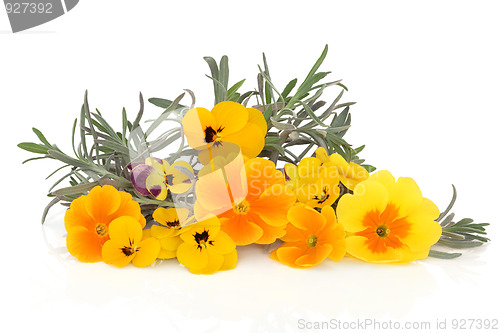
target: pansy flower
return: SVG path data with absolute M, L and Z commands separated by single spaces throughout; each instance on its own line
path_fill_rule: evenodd
M 115 219 L 109 224 L 109 233 L 110 239 L 102 246 L 102 256 L 105 263 L 114 265 L 118 267 L 123 267 L 131 262 L 138 267 L 143 267 L 151 265 L 157 258 L 160 251 L 160 244 L 155 238 L 149 237 L 143 238 L 143 234 L 142 225 L 133 218 L 126 216 Z
M 381 263 L 399 263 L 422 259 L 427 257 L 431 246 L 439 240 L 442 230 L 440 224 L 435 221 L 439 215 L 439 210 L 431 200 L 423 198 L 419 187 L 412 178 L 402 177 L 396 181 L 389 171 L 380 171 L 371 175 L 369 179 L 358 184 L 354 189 L 354 193 L 342 196 L 337 207 L 337 215 L 340 223 L 342 223 L 349 234 L 346 240 L 347 252 L 352 256 L 368 262 Z
M 201 150 L 199 160 L 206 164 L 211 159 L 211 155 L 221 155 L 213 152 L 216 150 L 225 149 L 226 144 L 235 144 L 241 149 L 241 153 L 248 158 L 256 157 L 263 149 L 267 132 L 267 123 L 263 115 L 259 110 L 252 108 L 248 108 L 238 103 L 230 101 L 219 102 L 211 111 L 204 108 L 199 107 L 189 110 L 185 115 L 182 121 L 183 127 L 189 146 L 197 150 Z
M 228 270 L 235 267 L 237 260 L 236 246 L 232 239 L 225 233 L 220 230 L 220 222 L 218 218 L 214 216 L 190 226 L 183 232 L 179 235 L 183 242 L 178 246 L 177 253 L 177 258 L 179 262 L 188 268 L 191 273 L 196 274 L 211 274 L 221 270 Z
M 353 162 L 348 163 L 340 154 L 336 153 L 328 155 L 326 151 L 323 147 L 319 147 L 315 152 L 316 156 L 322 163 L 322 165 L 329 166 L 333 166 L 337 169 L 339 176 L 340 180 L 345 187 L 352 191 L 356 185 L 365 180 L 369 178 L 369 174 L 365 168 Z
M 131 174 L 131 181 L 134 187 L 140 194 L 145 196 L 152 195 L 159 200 L 165 200 L 169 190 L 173 193 L 183 193 L 189 190 L 192 185 L 191 181 L 193 172 L 191 165 L 185 161 L 180 160 L 175 162 L 171 165 L 165 160 L 148 157 L 144 162 L 133 166 Z
M 301 160 L 297 166 L 290 163 L 285 164 L 284 171 L 285 180 L 288 187 L 296 193 L 298 201 L 312 207 L 322 207 L 331 205 L 336 201 L 340 194 L 339 181 L 339 175 L 337 169 L 331 165 L 324 165 L 317 157 L 308 157 Z
M 192 220 L 188 218 L 189 210 L 185 208 L 168 208 L 158 207 L 153 213 L 154 220 L 160 224 L 158 225 L 152 225 L 150 232 L 151 236 L 159 240 L 161 246 L 161 250 L 158 256 L 159 259 L 166 259 L 175 258 L 178 246 L 182 243 L 182 241 L 179 235 L 182 231 L 182 228 Z

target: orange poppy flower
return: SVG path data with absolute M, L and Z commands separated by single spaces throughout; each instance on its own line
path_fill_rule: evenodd
M 282 173 L 275 168 L 275 164 L 268 160 L 260 158 L 249 159 L 242 167 L 237 161 L 204 176 L 197 182 L 196 187 L 197 200 L 195 204 L 195 214 L 200 219 L 210 213 L 219 215 L 221 223 L 221 230 L 228 234 L 237 245 L 247 245 L 252 243 L 269 244 L 285 234 L 284 228 L 288 222 L 286 217 L 289 209 L 296 201 L 295 194 L 287 187 Z
M 290 209 L 288 213 L 288 218 L 290 222 L 286 228 L 286 235 L 280 239 L 286 242 L 280 247 L 270 253 L 272 258 L 294 268 L 308 268 L 317 265 L 327 258 L 337 261 L 343 258 L 346 252 L 345 232 L 343 226 L 337 222 L 335 214 L 331 206 L 326 206 L 322 208 L 321 213 L 310 207 L 303 204 L 297 204 Z
M 108 230 L 110 222 L 119 217 L 124 216 L 129 216 L 138 221 L 144 227 L 146 222 L 138 203 L 132 200 L 132 196 L 125 192 L 119 191 L 112 186 L 108 185 L 94 187 L 88 195 L 82 196 L 72 201 L 70 208 L 66 211 L 65 218 L 65 228 L 68 233 L 66 242 L 69 253 L 82 262 L 95 262 L 102 261 L 102 246 L 109 238 L 109 234 Z

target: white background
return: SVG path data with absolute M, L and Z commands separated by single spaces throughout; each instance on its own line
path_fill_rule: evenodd
M 437 320 L 446 320 L 450 332 L 453 319 L 498 319 L 499 286 L 498 170 L 500 65 L 498 5 L 493 1 L 249 1 L 81 1 L 69 14 L 23 33 L 11 34 L 6 12 L 0 9 L 0 113 L 2 158 L 1 169 L 1 299 L 0 324 L 4 333 L 41 329 L 53 332 L 112 331 L 215 332 L 237 329 L 242 332 L 301 332 L 299 321 L 362 320 L 430 322 L 435 329 Z M 493 223 L 489 229 L 492 244 L 466 253 L 461 258 L 450 261 L 431 259 L 403 266 L 383 266 L 367 264 L 347 258 L 339 263 L 328 261 L 310 270 L 295 270 L 270 260 L 262 246 L 241 248 L 237 268 L 210 276 L 193 276 L 174 260 L 143 269 L 132 267 L 118 269 L 102 264 L 83 264 L 68 255 L 64 246 L 63 207 L 52 210 L 44 227 L 40 226 L 40 216 L 49 199 L 45 196 L 52 182 L 43 180 L 59 164 L 43 160 L 21 165 L 31 155 L 17 148 L 16 143 L 37 139 L 30 129 L 34 125 L 63 150 L 70 152 L 71 125 L 79 113 L 85 89 L 89 89 L 89 101 L 118 127 L 122 106 L 133 114 L 138 108 L 139 90 L 147 97 L 175 98 L 186 87 L 197 93 L 198 105 L 212 108 L 212 87 L 203 57 L 229 55 L 232 83 L 247 77 L 246 89 L 256 88 L 257 65 L 266 51 L 272 76 L 281 89 L 291 78 L 303 79 L 327 43 L 331 49 L 322 69 L 332 71 L 331 79 L 341 79 L 350 88 L 343 101 L 358 101 L 352 109 L 353 126 L 345 138 L 355 145 L 368 144 L 362 156 L 378 168 L 391 170 L 395 176 L 412 176 L 425 194 L 443 210 L 451 196 L 451 183 L 458 187 L 457 216 Z M 147 103 L 146 118 L 153 118 L 161 110 Z

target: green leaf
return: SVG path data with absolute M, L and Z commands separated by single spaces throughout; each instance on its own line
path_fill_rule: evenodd
M 461 256 L 461 253 L 450 253 L 433 250 L 430 250 L 429 253 L 429 257 L 432 257 L 440 259 L 453 259 Z
M 371 165 L 365 164 L 360 165 L 367 170 L 368 173 L 371 173 L 375 171 L 376 169 L 377 168 Z
M 42 224 L 44 224 L 46 217 L 50 208 L 59 202 L 61 200 L 58 198 L 54 198 L 54 199 L 49 202 L 49 203 L 45 208 L 42 214 L 42 216 L 41 220 Z
M 165 109 L 169 107 L 174 102 L 172 101 L 167 99 L 157 98 L 149 98 L 148 101 L 152 104 L 161 108 Z M 179 107 L 186 107 L 183 105 L 179 105 Z
M 29 152 L 41 154 L 47 154 L 49 148 L 43 146 L 39 144 L 28 142 L 22 142 L 24 143 L 19 143 L 17 146 L 20 148 Z
M 44 135 L 37 129 L 33 127 L 32 129 L 33 131 L 37 136 L 42 143 L 49 148 L 53 147 L 52 146 L 46 139 Z
M 233 86 L 229 88 L 227 92 L 228 98 L 235 94 L 241 86 L 242 86 L 246 79 L 242 79 L 244 80 L 239 81 L 233 85 Z
M 280 145 L 276 144 L 268 143 L 270 144 L 265 144 L 264 149 L 265 150 L 273 150 L 278 151 L 281 155 L 285 156 L 285 152 L 283 148 Z
M 219 75 L 218 79 L 222 84 L 225 90 L 227 91 L 228 84 L 229 80 L 229 73 L 228 58 L 225 54 L 221 59 L 220 61 L 219 70 Z
M 295 78 L 288 83 L 285 88 L 281 94 L 283 98 L 289 97 L 288 96 L 293 89 L 296 85 L 297 83 L 297 79 Z
M 438 244 L 444 245 L 451 248 L 460 249 L 477 247 L 483 244 L 483 242 L 476 241 L 458 240 L 453 240 L 439 239 Z

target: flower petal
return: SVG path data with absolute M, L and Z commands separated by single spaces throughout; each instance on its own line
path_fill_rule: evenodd
M 210 248 L 217 253 L 221 254 L 223 255 L 228 254 L 236 249 L 236 246 L 233 240 L 224 232 L 219 232 L 215 238 L 214 237 L 213 242 Z
M 76 226 L 68 230 L 68 234 L 66 240 L 67 249 L 72 256 L 76 257 L 79 261 L 84 262 L 98 262 L 102 260 L 101 250 L 102 248 L 102 244 L 99 236 L 95 232 L 91 232 L 84 227 L 80 226 Z
M 126 255 L 122 248 L 126 245 L 122 241 L 109 239 L 103 246 L 102 249 L 102 256 L 105 263 L 114 265 L 118 267 L 123 267 L 127 265 L 134 257 L 137 253 L 133 253 L 129 255 Z
M 260 129 L 255 123 L 249 123 L 239 131 L 235 133 L 228 135 L 223 136 L 223 142 L 230 142 L 236 144 L 240 147 L 242 155 L 251 158 L 258 156 L 264 147 L 265 143 L 265 135 L 263 135 Z
M 231 252 L 228 254 L 224 255 L 224 261 L 223 265 L 218 269 L 220 270 L 229 270 L 233 269 L 236 265 L 237 263 L 238 257 L 236 249 L 235 250 Z
M 358 236 L 350 236 L 346 238 L 346 247 L 347 253 L 356 258 L 368 262 L 379 263 L 383 263 L 400 262 L 403 257 L 403 252 L 387 246 L 385 252 L 374 252 L 370 250 L 368 246 L 366 237 Z
M 224 137 L 235 133 L 243 129 L 248 122 L 249 114 L 248 110 L 241 104 L 235 102 L 229 101 L 223 101 L 214 106 L 212 110 L 212 114 L 215 119 L 217 124 L 217 128 L 213 128 L 216 130 L 220 128 L 221 132 Z
M 147 238 L 139 243 L 135 252 L 135 256 L 132 260 L 132 263 L 137 267 L 145 267 L 151 265 L 157 258 L 159 254 L 161 248 L 160 244 L 158 240 L 154 238 Z
M 151 174 L 156 172 L 154 168 L 149 165 L 143 164 L 139 164 L 133 168 L 131 174 L 131 181 L 134 187 L 141 195 L 146 196 L 150 194 L 146 186 L 146 180 Z
M 302 267 L 306 268 L 314 266 L 320 263 L 328 257 L 332 250 L 332 245 L 328 244 L 324 244 L 322 245 L 317 245 L 309 249 L 305 253 L 305 254 L 296 259 L 295 264 Z
M 251 203 L 250 209 L 261 217 L 269 225 L 277 227 L 284 227 L 287 223 L 287 214 L 289 210 L 294 204 L 296 200 L 295 194 L 287 187 L 281 184 L 274 184 L 266 189 L 259 199 Z
M 212 274 L 218 271 L 223 264 L 224 262 L 224 256 L 218 253 L 211 251 L 206 251 L 208 256 L 208 261 L 207 265 L 200 269 L 192 267 L 189 267 L 189 271 L 193 274 Z
M 308 206 L 301 204 L 295 204 L 288 212 L 288 219 L 292 225 L 299 229 L 307 230 L 309 234 L 316 234 L 320 232 L 324 227 L 327 221 L 325 217 L 314 209 Z
M 251 222 L 247 219 L 246 215 L 240 214 L 234 214 L 229 218 L 221 218 L 221 230 L 228 234 L 233 241 L 238 245 L 247 245 L 253 243 L 261 238 L 263 234 L 263 229 L 256 224 Z
M 189 145 L 193 148 L 198 150 L 206 148 L 205 133 L 205 128 L 210 127 L 215 130 L 217 125 L 214 117 L 212 113 L 207 109 L 198 107 L 190 110 L 184 115 L 182 122 L 184 133 L 187 139 Z
M 264 117 L 262 112 L 254 108 L 247 108 L 248 114 L 249 112 L 248 122 L 256 124 L 260 129 L 262 131 L 262 135 L 266 136 L 268 129 L 267 122 Z
M 89 230 L 94 228 L 95 222 L 87 213 L 85 206 L 85 202 L 88 196 L 81 196 L 71 202 L 70 209 L 67 210 L 65 214 L 65 219 L 64 217 L 66 231 L 69 231 L 72 227 L 82 226 Z
M 109 238 L 119 242 L 125 245 L 126 244 L 132 245 L 133 244 L 137 245 L 142 239 L 142 227 L 140 223 L 135 219 L 131 217 L 127 216 L 123 216 L 113 220 L 109 225 Z
M 373 180 L 367 180 L 357 185 L 354 191 L 354 194 L 345 194 L 339 201 L 336 211 L 339 223 L 342 223 L 346 231 L 351 233 L 362 231 L 366 229 L 366 225 L 362 224 L 366 214 L 370 212 L 383 212 L 386 208 L 389 197 L 387 190 L 381 183 Z
M 117 189 L 112 186 L 108 185 L 101 186 L 103 187 L 98 186 L 94 187 L 89 193 L 85 202 L 85 206 L 88 214 L 96 221 L 102 221 L 106 219 L 106 217 L 114 213 L 120 206 L 121 201 L 121 197 Z
M 427 250 L 438 241 L 442 233 L 442 229 L 439 223 L 435 221 L 439 216 L 439 210 L 433 202 L 427 198 L 423 198 L 422 203 L 419 207 L 409 212 L 406 219 L 411 226 L 408 235 L 400 240 L 404 243 L 414 252 L 421 252 Z
M 179 262 L 190 269 L 200 270 L 208 265 L 208 255 L 206 250 L 202 249 L 198 249 L 196 245 L 193 245 L 185 242 L 180 244 L 177 250 L 177 258 Z

